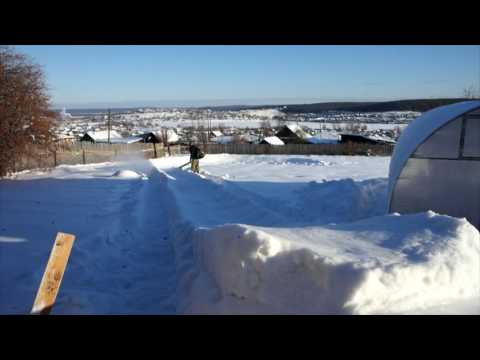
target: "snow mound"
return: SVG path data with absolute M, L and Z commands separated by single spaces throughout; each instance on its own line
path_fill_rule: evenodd
M 282 162 L 279 162 L 280 164 L 285 165 L 294 165 L 315 166 L 331 166 L 332 164 L 331 162 L 322 160 L 313 159 L 305 158 L 301 158 L 291 157 Z
M 193 242 L 191 248 L 183 241 L 176 250 L 181 253 L 179 260 L 189 259 L 190 266 L 180 260 L 180 268 L 189 269 L 187 273 L 178 272 L 184 283 L 183 294 L 186 301 L 180 311 L 187 313 L 223 313 L 236 314 L 247 313 L 326 314 L 383 314 L 404 312 L 472 298 L 480 295 L 480 238 L 478 230 L 465 220 L 428 212 L 414 215 L 388 215 L 337 226 L 288 228 L 268 228 L 237 224 L 229 224 L 213 228 L 183 229 L 183 234 Z
M 282 158 L 274 159 L 276 158 L 270 159 L 265 159 L 257 160 L 258 163 L 262 163 L 267 165 L 282 166 L 290 165 L 303 166 L 331 166 L 335 163 L 329 161 L 314 159 L 316 158 L 299 157 L 295 157 L 291 156 L 291 157 Z M 241 162 L 241 164 L 251 164 L 252 160 L 247 159 L 247 160 Z
M 112 174 L 112 177 L 123 179 L 148 179 L 148 178 L 145 174 L 141 173 L 131 170 L 119 170 Z

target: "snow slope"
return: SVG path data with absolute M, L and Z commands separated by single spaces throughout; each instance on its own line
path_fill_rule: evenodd
M 175 215 L 171 217 L 171 237 L 174 241 L 178 280 L 177 311 L 181 313 L 234 313 L 351 314 L 428 313 L 434 307 L 448 313 L 480 313 L 480 241 L 478 231 L 465 220 L 442 216 L 430 212 L 406 216 L 385 215 L 386 178 L 369 178 L 387 170 L 387 158 L 338 157 L 238 156 L 207 156 L 203 166 L 208 171 L 200 176 L 174 169 L 158 160 L 154 164 L 164 172 L 177 207 Z M 262 164 L 264 169 L 245 167 L 252 172 L 249 178 L 276 179 L 263 184 L 253 181 L 238 181 L 246 173 L 234 165 L 249 162 Z M 350 178 L 328 181 L 339 176 L 334 162 L 349 163 L 349 175 L 364 180 L 356 181 Z M 222 166 L 237 170 L 234 175 L 221 172 Z M 302 176 L 304 180 L 290 183 L 295 176 Z M 276 178 L 278 173 L 285 174 L 285 180 Z M 458 302 L 464 304 L 461 310 L 457 307 Z M 321 181 L 304 182 L 313 178 Z M 210 174 L 214 168 L 217 175 Z
M 45 266 L 57 231 L 71 232 L 77 236 L 53 314 L 169 314 L 173 313 L 256 314 L 383 314 L 480 313 L 480 241 L 478 231 L 466 221 L 429 212 L 403 216 L 385 214 L 389 158 L 351 156 L 207 155 L 201 162 L 202 175 L 177 169 L 188 160 L 186 156 L 174 156 L 161 159 L 58 167 L 51 172 L 27 171 L 0 182 L 0 285 L 5 291 L 0 292 L 0 313 L 28 313 Z

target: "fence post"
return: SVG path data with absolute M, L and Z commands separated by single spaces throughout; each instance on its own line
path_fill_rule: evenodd
M 57 165 L 57 154 L 56 150 L 53 151 L 54 161 L 54 167 L 58 166 Z
M 82 154 L 83 162 L 84 166 L 86 164 L 85 151 L 86 150 L 82 149 Z
M 157 153 L 156 146 L 155 142 L 151 143 L 153 144 L 154 152 L 154 158 L 157 158 Z

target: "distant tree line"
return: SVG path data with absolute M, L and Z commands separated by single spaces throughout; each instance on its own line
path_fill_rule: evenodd
M 368 112 L 403 111 L 409 111 L 424 112 L 432 109 L 436 107 L 446 105 L 471 99 L 474 91 L 470 89 L 462 94 L 464 97 L 454 98 L 420 99 L 413 99 L 393 101 L 375 102 L 331 102 L 307 104 L 278 105 L 264 106 L 259 106 L 243 107 L 250 109 L 258 109 L 281 108 L 281 111 L 289 114 L 310 113 L 320 113 L 330 111 Z
M 295 112 L 299 113 L 306 112 L 339 111 L 366 112 L 404 111 L 411 111 L 424 112 L 439 106 L 447 105 L 458 102 L 467 100 L 467 96 L 465 96 L 461 98 L 427 99 L 423 99 L 403 100 L 383 102 L 372 102 L 344 103 L 340 102 L 334 103 L 326 103 L 286 106 L 288 107 L 282 111 L 289 112 Z

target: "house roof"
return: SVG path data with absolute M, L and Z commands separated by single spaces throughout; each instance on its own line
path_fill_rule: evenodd
M 369 135 L 364 137 L 371 140 L 378 141 L 386 143 L 394 144 L 397 142 L 391 138 L 385 136 L 377 135 Z
M 73 138 L 74 140 L 75 136 L 73 135 L 63 133 L 61 134 L 57 134 L 57 138 L 60 139 L 69 139 Z
M 179 141 L 179 137 L 176 132 L 172 129 L 167 129 L 167 139 L 168 143 L 174 143 Z M 162 132 L 161 130 L 159 131 L 151 131 L 157 138 L 161 143 L 162 139 Z
M 300 138 L 305 139 L 305 140 L 311 137 L 311 135 L 310 135 L 304 131 L 301 127 L 296 124 L 288 124 L 284 126 Z
M 393 144 L 397 143 L 392 139 L 388 137 L 384 137 L 379 135 L 369 135 L 355 134 L 347 133 L 343 133 L 339 135 L 342 136 L 348 136 L 361 138 L 377 142 L 381 142 Z
M 281 139 L 276 136 L 269 136 L 271 137 L 266 137 L 261 141 L 264 141 L 271 145 L 285 145 L 285 144 Z
M 107 142 L 108 140 L 108 132 L 107 130 L 103 130 L 101 131 L 90 131 L 86 133 L 89 136 L 96 142 Z M 122 136 L 116 131 L 111 129 L 110 134 L 110 141 L 114 140 L 115 139 L 122 139 Z
M 141 137 L 132 136 L 130 137 L 123 138 L 117 139 L 119 138 L 111 139 L 110 141 L 111 143 L 122 144 L 129 144 L 143 141 L 143 138 Z

